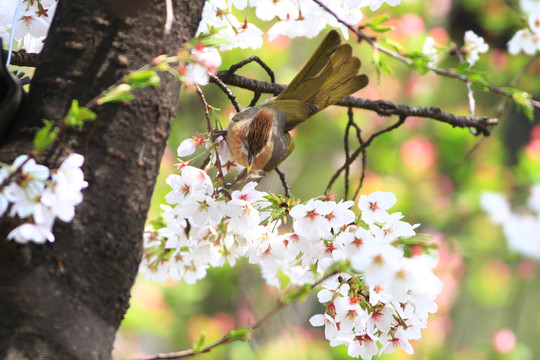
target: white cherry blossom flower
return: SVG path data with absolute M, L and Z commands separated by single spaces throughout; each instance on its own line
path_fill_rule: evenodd
M 298 235 L 310 238 L 325 238 L 329 236 L 331 227 L 329 221 L 326 217 L 333 209 L 332 203 L 312 199 L 305 205 L 300 204 L 291 209 L 290 214 L 296 220 L 294 224 L 294 230 Z
M 329 315 L 325 313 L 326 314 L 317 314 L 312 316 L 309 320 L 310 324 L 315 327 L 320 326 L 325 326 L 325 336 L 327 340 L 333 339 L 337 334 L 338 331 L 335 319 Z
M 489 50 L 489 46 L 485 43 L 484 39 L 473 32 L 473 31 L 469 30 L 465 32 L 464 39 L 464 43 L 463 52 L 465 53 L 465 57 L 471 66 L 479 59 L 479 54 L 485 53 Z
M 434 66 L 438 64 L 440 61 L 442 56 L 437 47 L 436 48 L 436 43 L 434 39 L 431 37 L 426 37 L 423 47 L 422 53 L 428 57 L 429 61 L 428 60 L 428 65 Z
M 358 206 L 362 212 L 361 216 L 363 221 L 364 221 L 368 224 L 372 224 L 376 222 L 383 223 L 388 219 L 388 214 L 387 210 L 394 206 L 397 201 L 394 193 L 377 191 L 368 196 L 366 195 L 361 195 L 358 204 Z
M 8 240 L 13 240 L 21 244 L 25 244 L 31 241 L 38 244 L 43 244 L 47 241 L 54 242 L 55 238 L 51 231 L 51 229 L 47 224 L 43 224 L 25 223 L 10 231 L 7 237 Z

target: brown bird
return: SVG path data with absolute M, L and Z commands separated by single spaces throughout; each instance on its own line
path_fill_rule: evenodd
M 352 47 L 348 44 L 341 44 L 341 36 L 333 29 L 324 39 L 312 56 L 288 86 L 278 96 L 267 101 L 261 105 L 248 108 L 241 111 L 232 118 L 227 129 L 227 142 L 232 156 L 236 162 L 247 168 L 247 173 L 261 170 L 268 172 L 274 169 L 291 154 L 294 148 L 293 140 L 288 132 L 307 119 L 323 109 L 352 94 L 368 84 L 368 79 L 366 75 L 357 75 L 361 65 L 360 59 L 352 55 Z

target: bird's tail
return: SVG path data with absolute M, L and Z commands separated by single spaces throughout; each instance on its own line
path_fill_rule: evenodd
M 308 117 L 321 110 L 354 93 L 368 84 L 368 79 L 365 74 L 359 75 L 358 72 L 361 66 L 360 60 L 352 54 L 352 49 L 350 45 L 341 43 L 341 38 L 337 31 L 331 30 L 309 60 L 283 92 L 276 97 L 275 101 L 286 100 L 297 100 L 303 103 L 313 105 Z

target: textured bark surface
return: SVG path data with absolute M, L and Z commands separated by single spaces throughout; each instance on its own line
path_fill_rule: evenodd
M 170 76 L 163 76 L 162 88 L 137 90 L 137 100 L 124 104 L 105 105 L 97 110 L 98 120 L 81 130 L 70 130 L 61 137 L 70 150 L 84 154 L 88 158 L 84 170 L 89 187 L 83 191 L 84 201 L 76 210 L 75 219 L 70 223 L 56 222 L 54 229 L 56 242 L 44 245 L 21 245 L 6 241 L 7 234 L 17 224 L 8 219 L 0 219 L 0 358 L 19 359 L 110 359 L 115 333 L 129 305 L 130 289 L 135 278 L 142 253 L 142 233 L 161 157 L 165 147 L 171 122 L 175 115 L 180 84 Z M 44 118 L 60 123 L 73 98 L 84 104 L 130 71 L 137 69 L 159 54 L 172 53 L 195 34 L 204 1 L 174 1 L 175 20 L 172 31 L 167 37 L 163 35 L 166 9 L 164 0 L 120 0 L 77 1 L 61 0 L 31 85 L 31 90 L 13 130 L 0 146 L 0 161 L 10 163 L 18 155 L 30 152 L 33 136 Z M 67 154 L 57 146 L 40 157 L 37 161 L 56 168 Z

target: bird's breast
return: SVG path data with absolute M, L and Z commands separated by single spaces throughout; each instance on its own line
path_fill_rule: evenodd
M 228 127 L 227 132 L 227 142 L 232 158 L 239 164 L 245 167 L 248 167 L 248 162 L 247 153 L 243 144 L 246 139 L 249 127 L 249 119 L 236 122 L 231 122 Z M 252 171 L 258 171 L 263 169 L 271 158 L 273 150 L 273 141 L 268 141 L 263 148 L 262 152 L 257 156 L 252 166 Z

